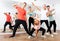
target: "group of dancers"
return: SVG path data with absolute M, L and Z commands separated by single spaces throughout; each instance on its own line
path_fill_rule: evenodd
M 4 29 L 3 32 L 5 32 L 6 30 L 6 26 L 9 25 L 9 29 L 11 29 L 13 31 L 13 34 L 10 36 L 10 39 L 11 37 L 15 37 L 16 31 L 19 27 L 20 24 L 22 24 L 24 26 L 24 28 L 27 34 L 30 36 L 28 38 L 34 37 L 33 33 L 34 33 L 34 30 L 36 35 L 35 36 L 37 37 L 39 31 L 42 31 L 42 36 L 41 37 L 44 37 L 44 38 L 47 37 L 45 36 L 45 32 L 47 35 L 50 34 L 53 37 L 53 34 L 58 34 L 56 33 L 56 23 L 54 18 L 55 12 L 54 11 L 55 11 L 55 9 L 51 9 L 50 5 L 46 5 L 45 3 L 42 7 L 42 8 L 39 7 L 35 5 L 32 1 L 32 6 L 28 6 L 28 11 L 25 9 L 27 5 L 27 3 L 26 2 L 23 2 L 23 6 L 20 6 L 19 4 L 14 4 L 13 7 L 17 10 L 17 13 L 15 14 L 15 18 L 14 19 L 15 19 L 15 24 L 12 26 L 11 24 L 12 24 L 13 21 L 12 21 L 12 18 L 11 19 L 10 12 L 9 13 L 4 13 L 6 15 L 6 21 L 4 25 Z M 42 24 L 45 23 L 47 27 L 47 32 L 46 30 Z M 26 15 L 29 15 L 29 18 L 27 23 L 27 18 Z M 53 33 L 52 34 L 51 28 L 53 24 Z M 33 24 L 33 27 L 31 27 L 31 24 Z M 32 7 L 32 6 L 34 6 Z M 34 9 L 33 8 L 34 7 Z

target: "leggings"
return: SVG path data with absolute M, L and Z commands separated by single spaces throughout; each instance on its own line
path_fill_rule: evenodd
M 29 17 L 29 31 L 31 31 L 31 22 L 34 26 L 34 19 L 31 17 Z

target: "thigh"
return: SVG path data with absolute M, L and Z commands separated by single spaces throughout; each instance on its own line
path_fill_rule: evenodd
M 39 30 L 42 31 L 46 29 L 43 28 L 41 26 Z

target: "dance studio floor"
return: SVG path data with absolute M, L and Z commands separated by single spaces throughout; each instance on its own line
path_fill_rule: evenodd
M 1 35 L 0 33 L 0 41 L 60 41 L 60 31 L 57 31 L 58 35 L 54 35 L 53 39 L 51 36 L 47 36 L 45 39 L 40 37 L 41 35 L 41 33 L 39 31 L 38 38 L 34 38 L 28 39 L 27 37 L 29 36 L 25 33 L 21 33 L 16 35 L 17 36 L 13 38 L 9 38 L 9 36 L 12 34 L 7 34 L 3 35 L 5 34 Z M 1 31 L 1 33 L 2 33 L 2 32 Z

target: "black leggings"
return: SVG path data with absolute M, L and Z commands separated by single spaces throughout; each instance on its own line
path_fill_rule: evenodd
M 13 32 L 13 36 L 15 36 L 16 31 L 19 25 L 22 24 L 23 25 L 26 32 L 30 35 L 29 31 L 28 33 L 27 25 L 26 21 L 17 19 L 15 22 L 15 24 Z
M 46 30 L 45 29 L 41 27 L 38 31 L 42 31 L 42 35 L 44 35 Z M 31 32 L 30 30 L 31 36 L 35 30 L 33 27 Z
M 9 29 L 13 30 L 13 29 L 10 22 L 5 22 L 4 26 L 4 30 L 3 31 L 7 30 L 6 29 L 6 26 L 9 25 Z
M 47 28 L 47 32 L 50 32 L 50 35 L 52 33 L 50 29 L 50 27 L 48 21 L 49 20 L 41 20 L 40 23 L 41 21 L 41 25 L 44 21 L 48 29 Z
M 29 17 L 29 31 L 31 31 L 31 22 L 34 26 L 34 19 L 31 17 Z
M 53 24 L 54 33 L 55 31 L 56 33 L 56 24 L 55 19 L 54 21 L 50 21 L 50 29 L 49 27 L 50 31 Z

